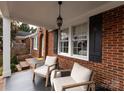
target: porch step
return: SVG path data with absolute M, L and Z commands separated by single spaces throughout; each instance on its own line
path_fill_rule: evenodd
M 20 65 L 23 71 L 24 70 L 31 68 L 30 67 L 30 65 L 25 61 L 20 61 Z
M 19 63 L 17 66 L 16 64 L 17 71 L 21 71 L 22 69 L 22 68 Z
M 25 61 L 26 58 L 32 58 L 31 54 L 21 54 L 23 55 L 18 55 L 18 60 L 21 61 Z

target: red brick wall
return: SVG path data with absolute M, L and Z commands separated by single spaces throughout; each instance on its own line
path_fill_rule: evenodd
M 32 48 L 31 53 L 33 57 L 39 57 L 39 51 L 38 50 L 34 50 L 33 45 L 34 43 L 34 39 L 32 38 L 31 42 L 32 46 L 29 46 Z
M 25 40 L 26 46 L 28 49 L 29 51 L 30 47 L 30 39 L 28 38 Z
M 38 49 L 36 50 L 33 49 L 33 46 L 30 46 L 32 47 L 32 56 L 35 57 L 44 57 L 44 59 L 47 54 L 48 48 L 47 50 L 48 44 L 48 31 L 44 28 L 39 28 L 38 39 Z M 43 50 L 42 49 L 42 36 L 44 36 L 44 43 Z M 32 45 L 33 45 L 33 38 L 32 40 Z M 42 54 L 43 51 L 43 55 Z
M 48 35 L 48 42 L 47 55 L 52 56 L 52 55 L 56 55 L 54 52 L 54 33 L 53 32 L 49 32 Z
M 38 50 L 32 50 L 32 56 L 35 57 L 39 57 L 39 55 Z
M 112 90 L 124 90 L 124 6 L 121 6 L 110 10 L 103 13 L 103 27 L 102 44 L 102 63 L 98 63 L 87 61 L 71 58 L 63 56 L 58 55 L 58 60 L 60 68 L 67 69 L 72 67 L 74 62 L 78 62 L 78 63 L 95 71 L 96 73 L 94 80 L 96 83 L 104 87 L 108 88 Z M 54 55 L 53 49 L 53 45 L 54 43 L 52 42 L 54 37 L 52 32 L 50 32 L 48 36 L 49 37 L 48 48 L 48 55 Z M 83 75 L 83 72 L 82 73 Z
M 45 58 L 47 56 L 48 46 L 48 29 L 47 31 L 44 27 L 44 50 L 45 50 L 43 54 L 44 54 L 43 57 Z

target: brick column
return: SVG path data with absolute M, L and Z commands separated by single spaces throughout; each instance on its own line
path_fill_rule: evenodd
M 38 57 L 42 57 L 42 31 L 39 31 L 38 36 Z
M 43 57 L 45 58 L 47 55 L 48 46 L 47 48 L 48 39 L 48 31 L 44 28 L 43 27 L 44 37 L 44 51 L 43 55 L 44 53 Z
M 33 46 L 33 38 L 30 38 L 30 54 L 32 54 Z

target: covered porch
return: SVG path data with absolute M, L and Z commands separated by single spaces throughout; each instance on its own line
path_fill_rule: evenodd
M 15 73 L 11 73 L 10 64 L 11 49 L 8 47 L 11 43 L 10 39 L 11 29 L 10 30 L 11 25 L 10 23 L 11 19 L 35 25 L 39 27 L 39 31 L 37 43 L 34 43 L 38 45 L 34 47 L 34 44 L 31 45 L 31 49 L 30 53 L 31 53 L 33 57 L 37 57 L 56 56 L 57 54 L 57 62 L 60 69 L 65 69 L 72 68 L 74 62 L 76 62 L 95 71 L 96 72 L 95 81 L 97 86 L 95 90 L 124 90 L 124 62 L 123 64 L 124 58 L 123 38 L 124 36 L 123 31 L 124 19 L 123 21 L 124 6 L 124 2 L 100 1 L 80 1 L 70 2 L 72 1 L 63 2 L 62 7 L 62 13 L 63 21 L 62 30 L 64 33 L 58 31 L 57 33 L 56 19 L 58 16 L 58 5 L 56 1 L 39 1 L 35 2 L 11 1 L 12 2 L 1 1 L 0 4 L 1 13 L 3 20 L 3 76 L 5 79 L 5 85 L 4 90 L 17 90 L 46 91 L 50 91 L 51 88 L 50 83 L 48 87 L 44 87 L 44 80 L 40 77 L 36 77 L 36 81 L 34 84 L 32 81 L 32 71 L 30 70 Z M 90 30 L 90 25 L 99 22 L 97 19 L 97 22 L 94 18 L 99 19 L 99 17 L 93 17 L 98 14 L 102 15 L 102 21 L 100 26 L 103 25 L 100 29 L 103 33 L 97 33 L 93 36 L 99 36 L 95 38 L 89 36 L 92 36 Z M 78 45 L 74 47 L 74 41 L 80 42 L 82 39 L 84 44 L 80 43 L 82 48 Z M 77 39 L 80 32 L 83 33 L 87 33 L 81 39 Z M 97 39 L 102 41 L 97 41 L 94 43 L 90 38 Z M 87 30 L 82 32 L 78 30 Z M 25 82 L 25 85 L 23 86 L 22 82 Z M 68 40 L 60 40 L 63 38 Z M 66 36 L 61 37 L 62 34 Z M 73 37 L 77 35 L 76 39 Z M 93 44 L 91 47 L 91 40 Z M 72 37 L 72 34 L 76 34 L 74 35 Z M 42 40 L 42 36 L 44 36 Z M 94 49 L 91 48 L 94 47 Z

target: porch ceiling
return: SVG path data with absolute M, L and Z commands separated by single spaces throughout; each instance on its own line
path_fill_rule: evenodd
M 10 18 L 13 19 L 24 22 L 35 25 L 40 26 L 44 26 L 48 29 L 52 29 L 56 28 L 56 19 L 58 15 L 58 6 L 57 1 L 9 1 L 5 3 L 7 7 L 6 7 Z M 72 20 L 78 18 L 83 15 L 87 16 L 86 15 L 87 13 L 93 10 L 97 10 L 97 8 L 107 4 L 110 3 L 107 1 L 64 1 L 62 7 L 62 16 L 64 20 L 64 26 Z M 2 2 L 1 0 L 0 4 Z
M 12 2 L 7 2 L 8 9 L 10 17 L 13 19 L 28 23 L 40 26 L 44 26 L 48 28 L 55 28 L 56 26 L 56 19 L 58 15 L 58 6 L 57 1 L 36 1 L 38 2 L 30 1 L 31 2 L 23 1 L 10 1 Z M 86 13 L 91 10 L 96 8 L 106 3 L 108 3 L 109 2 L 102 1 L 98 2 L 100 1 L 71 1 L 72 2 L 68 1 L 64 1 L 66 2 L 63 2 L 62 9 L 62 16 L 64 20 L 64 24 L 72 19 L 73 19 L 81 15 Z

